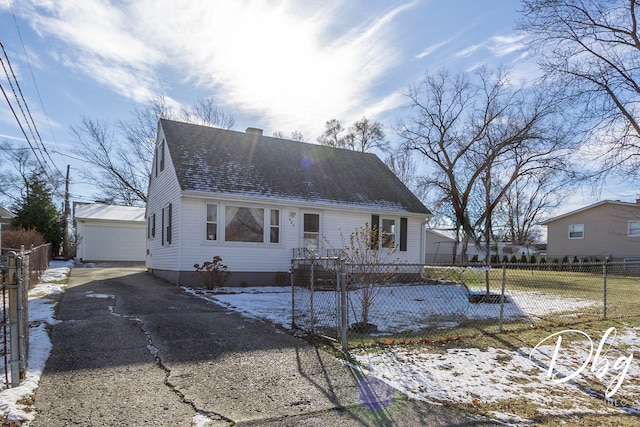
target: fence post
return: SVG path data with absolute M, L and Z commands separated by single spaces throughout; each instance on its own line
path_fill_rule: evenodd
M 604 263 L 603 261 L 603 319 L 606 320 L 607 318 L 607 269 L 606 265 L 607 265 L 606 259 Z
M 339 275 L 340 291 L 341 293 L 340 298 L 341 320 L 341 341 L 342 349 L 346 351 L 348 348 L 348 341 L 347 337 L 348 325 L 347 297 L 346 284 L 346 260 L 341 255 L 340 260 L 340 270 Z
M 292 259 L 290 271 L 291 298 L 291 325 L 292 329 L 296 329 L 295 316 L 295 285 L 294 287 L 295 281 L 294 275 L 295 273 L 295 267 L 294 260 Z
M 503 332 L 503 326 L 504 304 L 505 295 L 506 273 L 506 264 L 502 263 L 502 274 L 501 293 L 500 304 L 499 327 L 499 332 Z
M 311 256 L 310 277 L 310 320 L 311 324 L 310 327 L 310 331 L 315 334 L 315 325 L 314 302 L 314 281 L 315 259 L 313 255 Z
M 20 355 L 19 351 L 20 343 L 18 316 L 17 306 L 21 300 L 17 298 L 19 283 L 17 264 L 17 254 L 12 251 L 8 253 L 7 268 L 7 272 L 8 278 L 7 283 L 7 287 L 9 298 L 8 316 L 9 320 L 9 335 L 10 357 L 9 362 L 11 374 L 10 386 L 15 387 L 19 386 L 20 380 Z

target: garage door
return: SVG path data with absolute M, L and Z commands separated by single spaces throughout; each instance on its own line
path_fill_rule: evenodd
M 85 223 L 83 228 L 82 241 L 84 252 L 82 255 L 84 261 L 145 261 L 146 257 L 146 243 L 145 224 L 137 225 L 97 225 Z

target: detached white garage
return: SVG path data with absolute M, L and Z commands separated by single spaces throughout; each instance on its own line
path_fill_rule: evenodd
M 108 204 L 91 203 L 93 204 L 76 204 L 74 216 L 78 238 L 78 245 L 76 253 L 76 259 L 83 262 L 92 261 L 133 261 L 137 262 L 146 260 L 146 237 L 145 208 L 139 207 L 106 205 Z

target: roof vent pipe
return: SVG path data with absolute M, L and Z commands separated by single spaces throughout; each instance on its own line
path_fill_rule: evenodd
M 247 134 L 251 134 L 261 136 L 263 135 L 263 129 L 251 127 L 246 128 L 246 132 Z

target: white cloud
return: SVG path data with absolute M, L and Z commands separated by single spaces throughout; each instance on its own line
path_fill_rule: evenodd
M 483 47 L 483 44 L 475 44 L 455 53 L 456 58 L 457 57 L 468 57 L 479 49 Z
M 288 1 L 270 2 L 247 0 L 230 2 L 143 0 L 119 3 L 117 7 L 99 0 L 50 1 L 21 4 L 20 12 L 42 36 L 63 47 L 58 53 L 68 67 L 72 67 L 121 95 L 142 103 L 164 91 L 162 85 L 171 85 L 171 79 L 194 86 L 206 96 L 213 95 L 217 103 L 231 110 L 258 117 L 275 130 L 299 130 L 310 137 L 320 131 L 324 122 L 333 117 L 346 121 L 362 115 L 362 107 L 378 101 L 372 98 L 372 86 L 400 60 L 388 37 L 397 16 L 415 4 L 405 3 L 367 18 L 361 23 L 341 27 L 335 23 L 342 18 L 340 1 L 297 4 Z
M 526 36 L 522 35 L 511 35 L 509 36 L 495 36 L 491 38 L 488 44 L 488 48 L 495 56 L 499 57 L 511 54 L 525 49 L 526 45 L 524 41 Z

